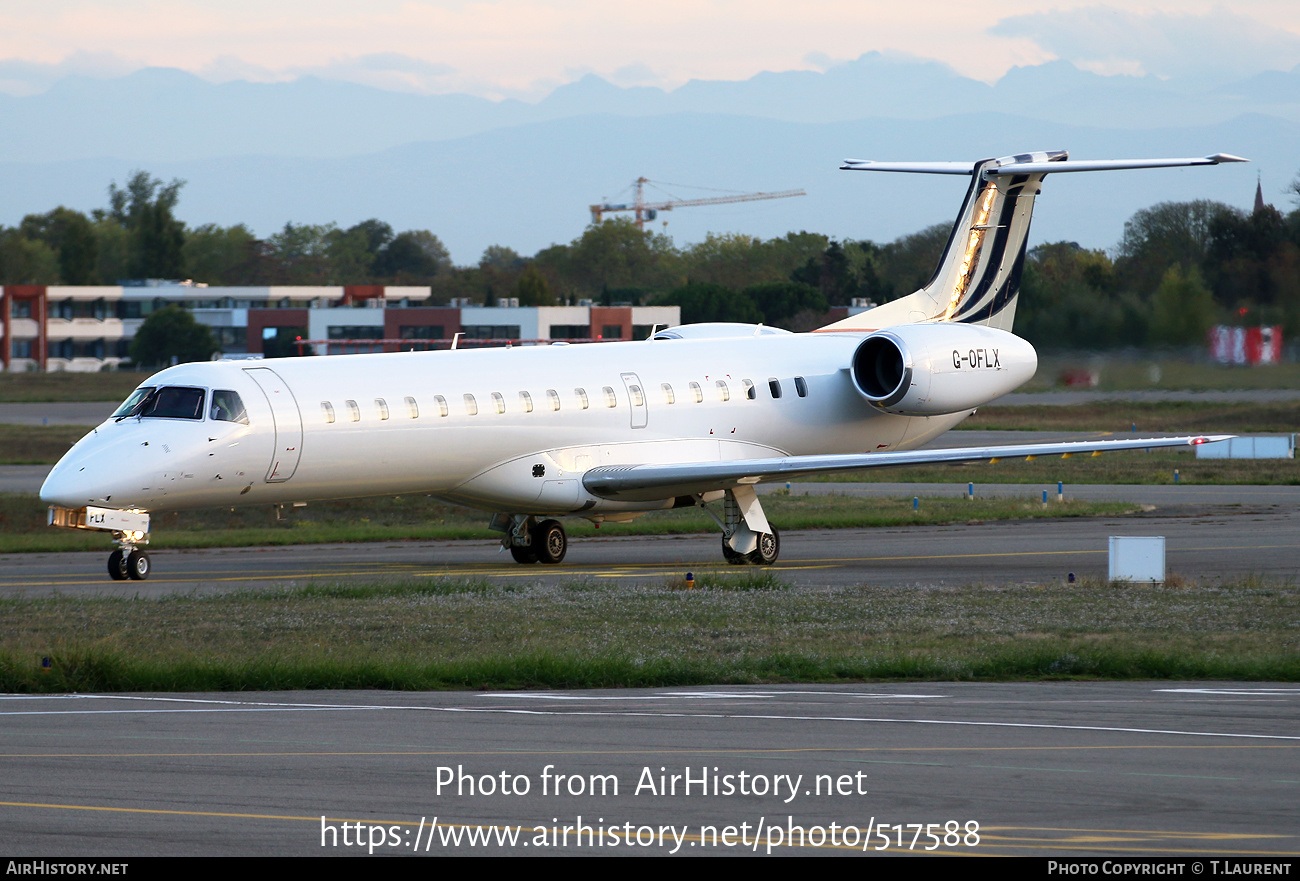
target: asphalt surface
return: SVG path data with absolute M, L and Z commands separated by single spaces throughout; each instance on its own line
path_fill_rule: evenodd
M 1188 578 L 1233 578 L 1254 573 L 1292 580 L 1300 570 L 1300 511 L 1293 491 L 1285 501 L 1206 506 L 1190 505 L 1119 517 L 972 523 L 952 526 L 792 531 L 783 534 L 776 575 L 795 585 L 818 586 L 1040 583 L 1076 576 L 1107 577 L 1109 536 L 1165 536 L 1167 571 Z M 578 578 L 614 579 L 629 583 L 680 577 L 686 572 L 725 571 L 717 535 L 573 539 L 564 564 L 520 566 L 490 540 L 407 542 L 152 552 L 153 573 L 147 582 L 112 582 L 105 574 L 109 543 L 98 553 L 23 554 L 0 555 L 0 596 L 61 594 L 160 595 L 181 591 L 207 593 L 338 581 L 470 577 L 517 583 L 521 580 L 550 583 Z M 1261 488 L 1213 488 L 1257 493 Z
M 1194 875 L 1193 858 L 1230 855 L 1235 862 L 1283 862 L 1300 855 L 1300 689 L 1293 685 L 1168 683 L 920 684 L 698 688 L 568 692 L 462 693 L 329 692 L 264 694 L 13 696 L 0 699 L 4 790 L 0 819 L 6 854 L 24 856 L 366 855 L 446 855 L 740 855 L 906 853 L 1132 858 L 1170 857 Z

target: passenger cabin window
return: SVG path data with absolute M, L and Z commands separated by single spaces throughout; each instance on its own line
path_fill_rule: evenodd
M 773 399 L 778 399 L 781 397 L 782 391 L 779 381 L 775 378 L 770 378 L 768 382 L 770 394 Z
M 663 392 L 665 403 L 671 405 L 675 403 L 675 396 L 671 384 L 667 383 L 663 383 L 661 386 Z
M 695 382 L 690 382 L 689 385 L 693 398 L 696 403 L 703 403 L 703 396 L 700 384 Z
M 633 384 L 628 387 L 629 392 L 632 399 L 632 403 L 634 407 L 643 407 L 645 404 L 644 396 L 639 385 Z
M 521 405 L 525 413 L 532 413 L 534 408 L 530 393 L 526 391 L 521 391 L 519 394 Z
M 464 404 L 467 415 L 472 416 L 477 415 L 478 410 L 476 400 L 474 395 L 466 393 L 463 397 L 464 399 Z
M 613 408 L 617 407 L 617 399 L 614 391 L 612 387 L 603 387 L 603 392 L 607 408 Z
M 418 405 L 415 398 L 410 396 L 405 397 L 405 402 L 409 418 L 416 419 L 419 417 L 419 412 Z
M 375 404 L 378 417 L 381 421 L 388 420 L 390 415 L 389 409 L 384 398 L 375 398 Z
M 331 403 L 322 401 L 321 404 L 324 420 L 327 424 L 331 424 L 335 422 L 335 414 Z
M 437 405 L 440 417 L 447 417 L 449 414 L 449 408 L 446 400 L 442 395 L 437 395 L 435 398 L 435 404 Z
M 546 393 L 551 406 L 552 411 L 560 411 L 560 398 L 556 390 L 552 389 L 548 389 Z
M 803 397 L 807 397 L 807 386 L 805 380 L 802 376 L 795 376 L 794 381 L 798 396 Z
M 505 414 L 505 409 L 504 398 L 499 392 L 492 392 L 491 396 L 493 400 L 494 408 L 497 414 Z
M 715 384 L 718 392 L 719 400 L 723 402 L 729 401 L 730 397 L 729 388 L 724 380 L 717 380 Z
M 587 394 L 583 388 L 576 388 L 575 393 L 580 409 L 585 410 L 589 408 L 589 402 Z
M 212 401 L 210 408 L 210 418 L 216 421 L 223 421 L 234 422 L 248 425 L 249 422 L 245 407 L 239 395 L 234 390 L 213 390 Z
M 345 402 L 349 413 L 349 419 L 353 422 L 360 422 L 360 410 L 355 400 L 348 400 Z
M 745 398 L 749 400 L 756 400 L 756 392 L 754 384 L 751 380 L 745 378 L 742 382 Z

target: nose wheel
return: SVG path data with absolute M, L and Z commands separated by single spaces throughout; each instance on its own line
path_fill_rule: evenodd
M 145 551 L 138 549 L 120 549 L 113 550 L 108 560 L 108 573 L 112 579 L 118 581 L 130 579 L 139 581 L 146 580 L 151 572 L 151 561 L 149 556 Z

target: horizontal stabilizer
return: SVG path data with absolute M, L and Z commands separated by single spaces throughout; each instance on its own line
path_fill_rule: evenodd
M 1244 158 L 1224 153 L 1213 154 L 1207 157 L 1104 160 L 1067 160 L 1064 151 L 1050 154 L 1038 153 L 1006 157 L 984 164 L 983 175 L 987 178 L 1005 175 L 1036 174 L 1211 165 L 1250 161 Z M 852 170 L 940 174 L 972 174 L 979 162 L 887 162 L 849 159 L 841 166 L 841 170 Z
M 653 500 L 730 489 L 740 486 L 804 476 L 888 466 L 948 463 L 1034 456 L 1043 456 L 1196 445 L 1228 439 L 1230 435 L 1191 436 L 919 450 L 901 452 L 800 456 L 743 460 L 669 464 L 600 466 L 585 472 L 582 482 L 587 491 L 602 498 L 625 500 Z

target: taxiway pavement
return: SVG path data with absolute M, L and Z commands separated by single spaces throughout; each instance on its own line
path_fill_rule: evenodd
M 948 854 L 1199 858 L 1218 855 L 1255 863 L 1300 857 L 1300 689 L 1291 684 L 1141 683 L 966 683 L 646 689 L 571 692 L 451 693 L 330 692 L 259 694 L 0 696 L 4 793 L 0 798 L 0 827 L 9 856 L 328 855 L 410 855 L 734 855 L 935 852 Z

